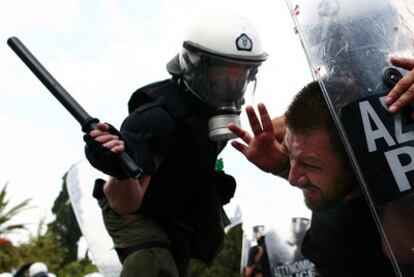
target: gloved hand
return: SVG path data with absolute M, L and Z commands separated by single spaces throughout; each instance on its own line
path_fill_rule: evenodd
M 128 177 L 121 168 L 118 163 L 118 158 L 117 154 L 111 151 L 111 149 L 103 146 L 103 143 L 97 141 L 92 137 L 88 133 L 84 137 L 84 141 L 86 142 L 85 149 L 85 153 L 86 157 L 92 166 L 97 169 L 108 175 L 115 177 L 118 179 L 127 179 Z M 121 140 L 123 140 L 120 132 L 116 128 L 109 124 L 105 123 L 110 127 L 106 130 L 109 134 L 117 136 Z

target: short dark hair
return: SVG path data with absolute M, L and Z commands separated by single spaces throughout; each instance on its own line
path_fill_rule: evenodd
M 287 127 L 295 133 L 306 134 L 315 130 L 324 130 L 328 133 L 334 150 L 344 158 L 347 159 L 346 152 L 326 102 L 323 95 L 322 89 L 317 81 L 313 81 L 307 85 L 300 91 L 295 96 L 293 100 L 288 107 L 285 116 Z

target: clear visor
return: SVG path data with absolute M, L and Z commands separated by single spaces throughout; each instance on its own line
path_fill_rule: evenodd
M 221 57 L 202 52 L 196 52 L 190 51 L 184 48 L 180 58 L 180 63 L 182 70 L 185 83 L 192 92 L 203 101 L 212 106 L 220 110 L 239 111 L 244 101 L 244 94 L 249 86 L 253 94 L 254 92 L 257 72 L 261 62 L 253 61 L 245 61 L 226 58 Z

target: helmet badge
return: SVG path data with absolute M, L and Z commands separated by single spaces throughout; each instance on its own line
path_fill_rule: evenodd
M 251 51 L 253 47 L 253 43 L 251 39 L 244 33 L 242 33 L 238 38 L 237 36 L 236 42 L 236 46 L 239 51 Z

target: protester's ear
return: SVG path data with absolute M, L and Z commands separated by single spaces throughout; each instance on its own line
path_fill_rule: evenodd
M 285 118 L 283 114 L 282 116 L 276 117 L 273 120 L 272 118 L 272 123 L 276 140 L 280 143 L 283 143 L 286 132 L 286 129 Z

